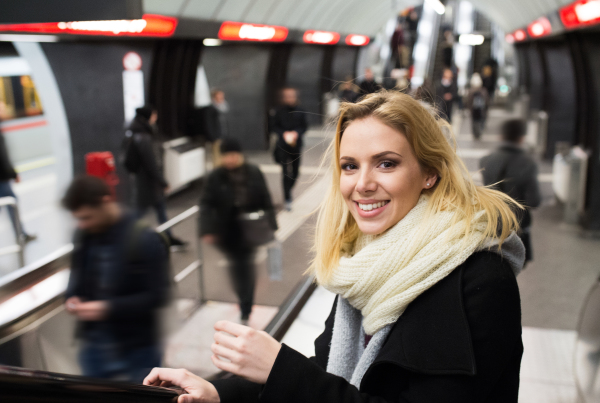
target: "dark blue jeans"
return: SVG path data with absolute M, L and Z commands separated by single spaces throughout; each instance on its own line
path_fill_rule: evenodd
M 16 196 L 13 191 L 10 185 L 10 182 L 6 181 L 0 181 L 0 197 L 14 197 L 16 200 Z M 7 206 L 8 211 L 13 227 L 15 230 L 15 234 L 17 233 L 17 229 L 20 222 L 19 221 L 14 208 L 11 206 Z M 25 234 L 25 233 L 21 226 L 22 233 Z
M 84 376 L 99 378 L 125 380 L 136 383 L 142 383 L 143 379 L 148 375 L 152 368 L 161 366 L 161 349 L 156 345 L 132 348 L 122 352 L 119 346 L 113 343 L 95 343 L 85 342 L 79 354 L 79 360 L 82 370 Z
M 137 214 L 138 220 L 144 217 L 146 213 L 148 208 L 151 207 L 155 210 L 157 218 L 159 225 L 164 223 L 168 221 L 166 210 L 166 204 L 164 199 L 157 202 L 151 206 L 141 207 L 143 208 L 138 208 Z M 173 238 L 170 229 L 165 231 L 165 232 L 169 238 Z

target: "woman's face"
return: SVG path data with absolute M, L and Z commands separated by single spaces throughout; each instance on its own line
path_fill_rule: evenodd
M 382 123 L 375 118 L 369 117 L 351 123 L 343 133 L 340 146 L 340 164 L 341 168 L 340 189 L 350 211 L 362 232 L 373 235 L 382 233 L 400 221 L 417 203 L 423 189 L 431 188 L 437 179 L 436 175 L 428 174 L 422 170 L 414 153 L 404 134 Z

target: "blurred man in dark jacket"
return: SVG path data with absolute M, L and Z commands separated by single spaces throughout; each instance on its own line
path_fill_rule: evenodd
M 283 185 L 285 205 L 286 210 L 290 210 L 292 198 L 291 192 L 299 175 L 299 171 L 303 141 L 303 136 L 307 129 L 307 124 L 305 112 L 298 107 L 298 95 L 296 89 L 292 88 L 284 88 L 281 93 L 282 107 L 276 111 L 273 121 L 273 129 L 278 137 L 274 153 L 275 161 L 282 165 L 283 173 Z
M 449 68 L 444 68 L 442 76 L 436 87 L 436 104 L 439 103 L 439 109 L 443 116 L 450 124 L 452 120 L 452 115 L 453 105 L 458 96 L 458 90 L 454 72 Z
M 361 81 L 359 85 L 360 89 L 360 96 L 367 94 L 374 93 L 381 89 L 381 87 L 376 81 L 372 72 L 371 68 L 365 68 L 364 80 Z
M 153 108 L 146 106 L 136 109 L 136 115 L 129 128 L 128 133 L 133 149 L 131 153 L 135 155 L 135 163 L 130 165 L 136 165 L 127 168 L 135 175 L 136 191 L 136 198 L 135 203 L 139 219 L 143 217 L 149 208 L 153 208 L 156 212 L 158 223 L 163 224 L 168 220 L 166 211 L 165 194 L 168 190 L 168 184 L 163 176 L 160 161 L 160 157 L 155 149 L 155 124 L 157 120 L 157 112 Z M 175 249 L 184 247 L 186 243 L 173 236 L 169 229 L 166 233 L 169 238 L 171 246 Z
M 138 222 L 133 215 L 126 213 L 113 199 L 109 188 L 100 178 L 85 176 L 74 179 L 63 199 L 63 207 L 71 211 L 78 224 L 73 251 L 70 277 L 66 295 L 66 310 L 79 319 L 79 336 L 83 342 L 79 357 L 84 376 L 124 379 L 140 383 L 150 368 L 160 366 L 161 355 L 157 309 L 166 302 L 169 282 L 167 246 L 159 234 Z
M 14 169 L 10 160 L 4 136 L 0 130 L 0 197 L 12 197 L 16 199 L 16 196 L 13 191 L 10 182 L 12 180 L 19 184 L 20 178 Z M 12 206 L 7 206 L 9 214 L 15 233 L 18 234 L 20 228 L 21 232 L 22 241 L 27 242 L 37 239 L 35 235 L 31 235 L 26 233 L 18 216 L 15 210 Z
M 221 146 L 222 166 L 212 171 L 207 179 L 200 202 L 201 211 L 200 220 L 201 235 L 204 241 L 215 245 L 224 252 L 230 263 L 229 269 L 232 282 L 240 303 L 241 320 L 246 325 L 252 309 L 255 285 L 254 258 L 256 248 L 249 244 L 244 238 L 242 221 L 244 216 L 252 213 L 263 212 L 272 232 L 278 228 L 269 191 L 262 173 L 258 167 L 245 162 L 240 144 L 235 139 L 223 139 Z
M 537 177 L 538 171 L 537 165 L 533 158 L 526 153 L 522 146 L 527 127 L 525 121 L 517 119 L 505 121 L 502 127 L 503 143 L 497 151 L 481 159 L 480 164 L 482 171 L 484 184 L 487 186 L 496 184 L 497 189 L 507 194 L 524 206 L 526 210 L 519 210 L 515 212 L 519 220 L 521 229 L 519 234 L 526 248 L 526 262 L 533 259 L 530 236 L 532 220 L 531 209 L 539 206 L 541 202 L 541 196 Z

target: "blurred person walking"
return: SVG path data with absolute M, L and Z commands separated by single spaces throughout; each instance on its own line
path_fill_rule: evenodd
M 473 73 L 470 83 L 470 88 L 468 96 L 467 105 L 471 113 L 472 129 L 473 136 L 476 140 L 480 139 L 485 126 L 489 103 L 489 99 L 487 91 L 483 86 L 483 83 L 481 77 L 478 73 Z
M 12 197 L 16 200 L 17 198 L 12 189 L 10 182 L 12 179 L 16 183 L 20 183 L 20 177 L 16 172 L 11 162 L 3 133 L 0 130 L 0 197 Z M 37 239 L 36 235 L 28 234 L 23 227 L 22 222 L 18 216 L 13 206 L 7 206 L 9 215 L 16 236 L 20 231 L 22 239 L 19 241 L 28 242 Z M 3 107 L 0 104 L 0 109 Z
M 64 207 L 71 212 L 78 225 L 74 238 L 74 250 L 72 255 L 71 272 L 67 289 L 65 306 L 68 312 L 76 316 L 78 320 L 77 337 L 82 340 L 79 360 L 84 375 L 99 378 L 124 379 L 140 383 L 148 369 L 160 365 L 162 355 L 160 346 L 158 308 L 166 302 L 169 284 L 168 271 L 168 246 L 161 236 L 127 212 L 114 200 L 106 183 L 98 177 L 83 176 L 73 180 L 62 201 Z
M 355 89 L 355 86 L 351 78 L 343 82 L 340 86 L 340 90 L 338 93 L 339 100 L 342 102 L 349 102 L 354 103 L 358 99 L 359 95 Z
M 359 83 L 360 91 L 360 96 L 365 96 L 363 95 L 374 93 L 381 89 L 380 84 L 376 81 L 373 73 L 371 68 L 365 68 L 364 79 Z
M 493 100 L 495 94 L 497 79 L 497 75 L 494 68 L 493 64 L 490 60 L 490 63 L 483 66 L 482 71 L 482 79 L 483 85 L 486 89 L 488 93 L 490 100 Z
M 527 154 L 523 146 L 527 125 L 524 120 L 514 119 L 505 122 L 502 126 L 502 133 L 503 143 L 496 151 L 480 160 L 480 166 L 482 170 L 484 185 L 492 186 L 506 194 L 523 205 L 524 209 L 515 210 L 519 223 L 520 229 L 518 234 L 526 248 L 526 263 L 533 259 L 533 255 L 531 239 L 531 230 L 532 220 L 531 209 L 538 207 L 541 203 L 541 196 L 539 184 L 537 177 L 538 173 L 537 165 L 531 156 Z
M 442 76 L 436 87 L 436 103 L 439 103 L 439 109 L 443 116 L 448 122 L 452 123 L 452 113 L 454 101 L 457 99 L 458 91 L 454 73 L 451 68 L 444 68 Z
M 229 136 L 229 131 L 228 116 L 230 109 L 229 105 L 225 98 L 225 93 L 219 89 L 214 89 L 210 91 L 212 104 L 206 107 L 205 122 L 205 130 L 208 140 L 212 142 L 212 151 L 213 167 L 218 167 L 220 164 L 220 148 L 221 138 Z
M 207 179 L 200 202 L 200 227 L 202 239 L 207 243 L 216 245 L 226 256 L 229 262 L 230 279 L 239 301 L 242 323 L 247 324 L 251 313 L 254 299 L 255 279 L 254 257 L 257 247 L 273 239 L 273 233 L 278 228 L 270 194 L 262 173 L 258 167 L 245 161 L 240 144 L 236 139 L 224 138 L 221 144 L 222 165 L 210 173 Z
M 147 105 L 136 110 L 136 116 L 130 125 L 126 135 L 124 150 L 124 164 L 127 170 L 134 175 L 136 187 L 135 205 L 138 218 L 143 218 L 149 208 L 153 208 L 156 213 L 158 223 L 162 224 L 168 221 L 166 210 L 165 194 L 169 188 L 159 164 L 160 157 L 155 150 L 157 111 Z M 178 250 L 186 246 L 185 242 L 173 236 L 170 230 L 165 231 L 173 250 Z
M 296 88 L 288 87 L 281 90 L 281 99 L 282 105 L 276 112 L 273 119 L 273 130 L 277 135 L 278 138 L 275 146 L 274 155 L 274 160 L 282 166 L 283 187 L 285 208 L 287 211 L 291 210 L 292 200 L 292 190 L 298 178 L 303 142 L 303 138 L 308 126 L 305 112 L 298 105 L 298 94 Z

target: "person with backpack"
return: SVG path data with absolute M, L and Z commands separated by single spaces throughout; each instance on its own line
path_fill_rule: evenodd
M 485 124 L 489 103 L 489 98 L 488 93 L 485 87 L 483 87 L 483 82 L 480 75 L 477 73 L 473 73 L 470 84 L 470 90 L 467 103 L 471 113 L 473 135 L 475 140 L 479 140 L 482 134 Z
M 162 354 L 160 345 L 158 309 L 166 303 L 169 289 L 168 246 L 162 236 L 151 229 L 122 208 L 113 198 L 109 187 L 102 179 L 86 175 L 73 179 L 62 201 L 63 206 L 71 212 L 77 223 L 78 228 L 75 233 L 70 276 L 66 294 L 65 310 L 78 318 L 77 336 L 82 342 L 78 358 L 84 375 L 97 378 L 118 379 L 140 382 L 149 369 L 160 365 Z
M 519 230 L 518 234 L 524 244 L 526 253 L 525 258 L 525 264 L 533 259 L 531 236 L 532 217 L 531 210 L 539 206 L 542 201 L 538 179 L 538 169 L 535 161 L 525 150 L 522 146 L 526 134 L 527 126 L 526 121 L 519 119 L 512 119 L 504 122 L 501 129 L 503 142 L 499 149 L 480 160 L 480 167 L 482 171 L 484 185 L 492 186 L 509 196 L 523 205 L 524 209 L 517 209 L 515 213 L 519 222 Z
M 152 107 L 144 106 L 136 110 L 136 115 L 129 127 L 124 140 L 123 151 L 123 164 L 128 172 L 134 175 L 135 179 L 136 192 L 134 202 L 138 218 L 143 217 L 149 208 L 153 208 L 156 212 L 158 224 L 163 224 L 168 220 L 166 211 L 165 194 L 169 188 L 168 184 L 163 175 L 159 163 L 160 159 L 154 149 L 155 125 L 157 118 L 157 112 Z M 167 230 L 166 234 L 173 250 L 178 250 L 184 248 L 186 243 L 172 235 L 171 231 Z

